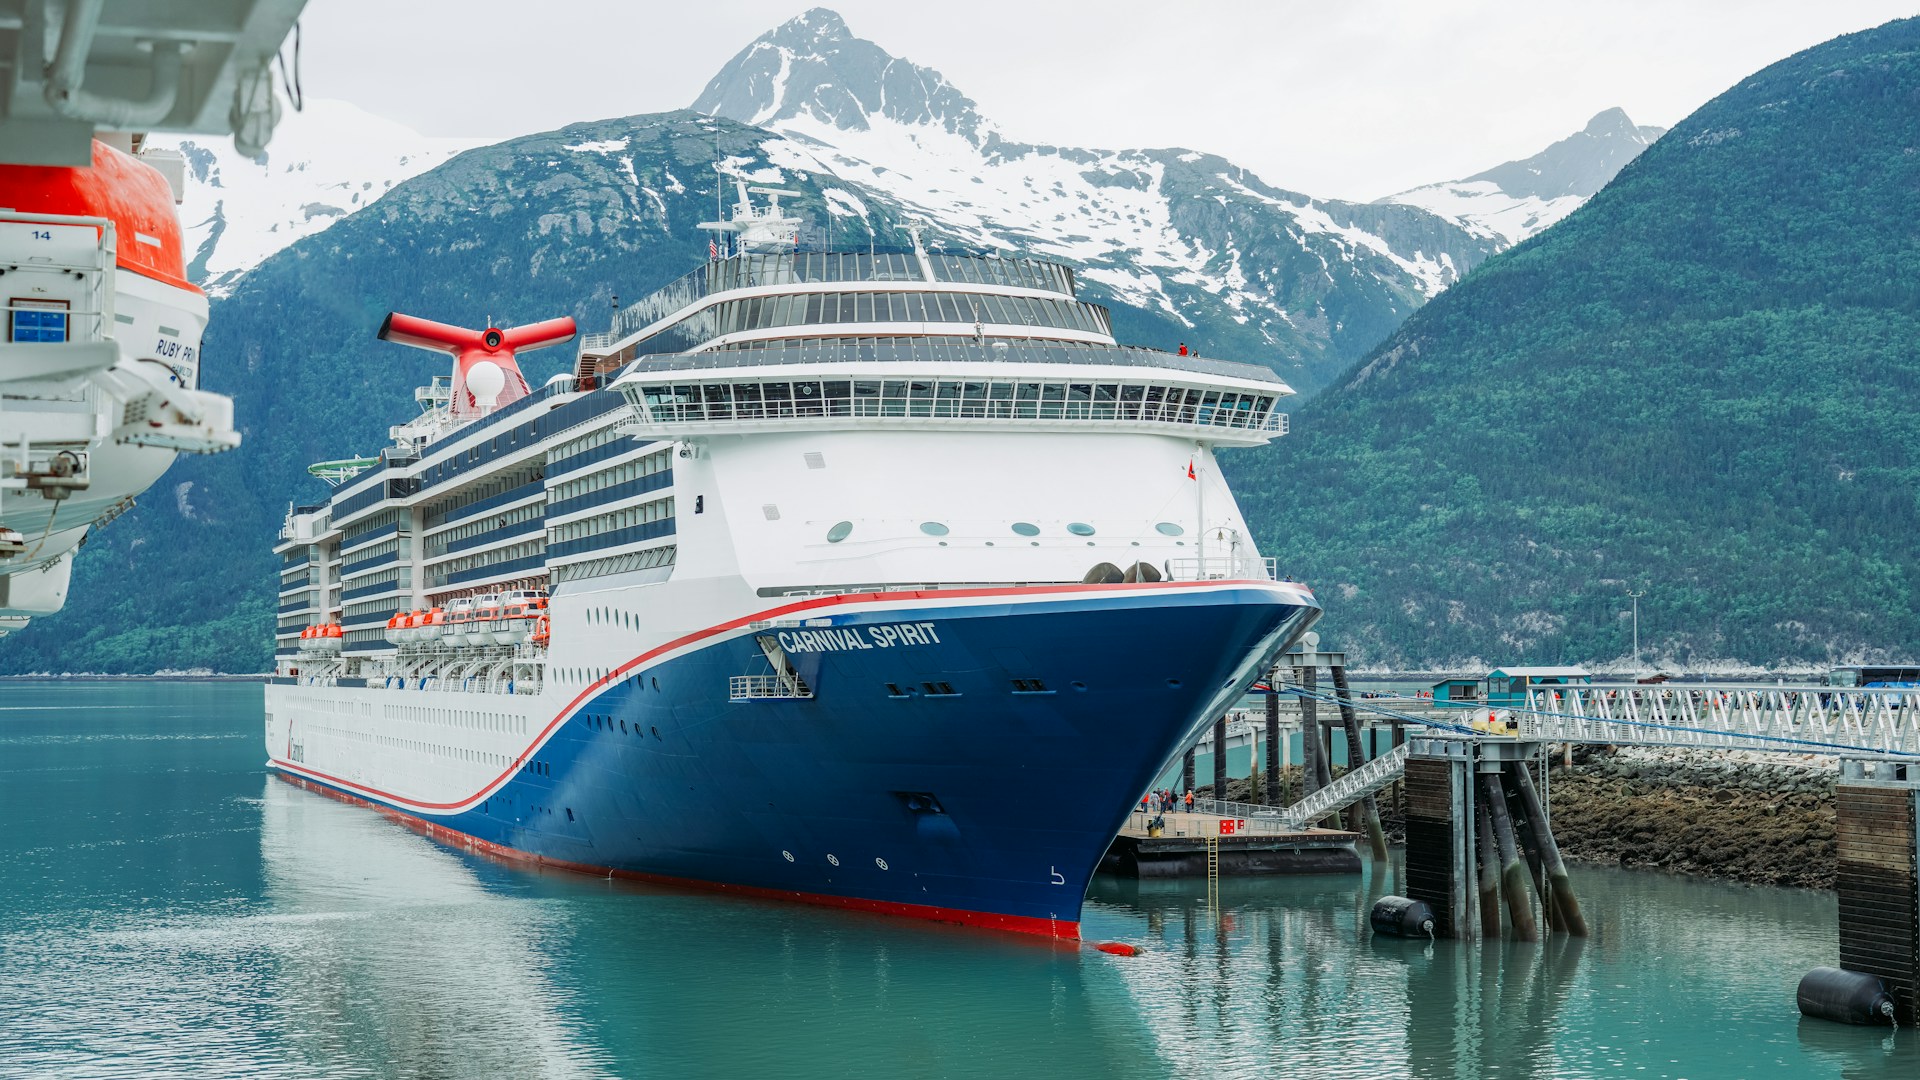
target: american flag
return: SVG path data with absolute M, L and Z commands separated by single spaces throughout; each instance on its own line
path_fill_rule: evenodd
M 716 241 L 710 238 L 709 243 L 709 249 L 710 259 L 719 259 L 719 252 Z

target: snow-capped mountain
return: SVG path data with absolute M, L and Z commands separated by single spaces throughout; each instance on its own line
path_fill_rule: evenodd
M 761 149 L 779 168 L 807 176 L 828 175 L 884 192 L 953 242 L 971 246 L 1017 248 L 1072 261 L 1097 292 L 1183 325 L 1203 348 L 1269 364 L 1308 388 L 1322 384 L 1414 310 L 1496 249 L 1496 242 L 1414 206 L 1326 201 L 1274 187 L 1220 157 L 1183 149 L 1101 150 L 1021 143 L 1008 138 L 944 77 L 853 35 L 837 13 L 814 8 L 756 39 L 716 74 L 693 105 L 695 111 L 761 127 L 774 134 Z M 835 201 L 836 232 L 865 235 L 860 207 Z
M 1319 199 L 1273 186 L 1221 157 L 1181 148 L 1102 150 L 1024 143 L 1009 138 L 946 78 L 854 35 L 837 13 L 814 8 L 754 40 L 712 78 L 693 109 L 766 131 L 753 153 L 719 161 L 720 170 L 771 184 L 797 182 L 822 194 L 818 224 L 831 244 L 902 243 L 893 225 L 903 214 L 923 220 L 936 243 L 1028 250 L 1074 263 L 1092 298 L 1111 301 L 1123 335 L 1171 347 L 1178 339 L 1210 353 L 1268 364 L 1307 392 L 1322 386 L 1484 258 L 1565 214 L 1604 183 L 1658 131 L 1634 127 L 1615 109 L 1539 156 L 1371 204 Z M 181 213 L 193 252 L 189 274 L 217 296 L 268 256 L 373 203 L 397 185 L 489 140 L 430 138 L 341 102 L 310 100 L 304 112 L 288 114 L 262 159 L 241 158 L 226 141 L 171 140 L 188 158 L 188 192 Z M 627 182 L 619 202 L 658 203 L 662 194 L 637 183 L 649 162 L 628 157 L 616 174 Z M 610 153 L 612 143 L 563 147 L 572 153 Z
M 401 181 L 439 165 L 459 152 L 494 140 L 430 138 L 344 102 L 308 99 L 302 112 L 287 111 L 262 157 L 244 158 L 228 140 L 156 135 L 154 145 L 179 148 L 187 162 L 187 191 L 179 211 L 188 238 L 189 277 L 217 296 L 229 290 L 237 277 L 276 252 L 371 203 Z
M 1422 186 L 1378 201 L 1420 207 L 1455 222 L 1476 235 L 1498 239 L 1504 249 L 1561 220 L 1595 194 L 1667 129 L 1634 124 L 1622 109 L 1610 108 L 1594 116 L 1584 129 L 1526 159 L 1508 162 L 1464 179 Z

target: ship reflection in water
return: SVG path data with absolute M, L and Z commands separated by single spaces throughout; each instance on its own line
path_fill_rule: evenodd
M 0 923 L 0 1076 L 491 1077 L 1419 1077 L 1920 1077 L 1920 1038 L 1797 1021 L 1792 994 L 1800 973 L 1834 956 L 1836 913 L 1830 893 L 1730 886 L 1627 871 L 1575 870 L 1593 938 L 1532 945 L 1370 940 L 1366 916 L 1372 897 L 1402 890 L 1396 873 L 1223 882 L 1218 909 L 1207 906 L 1204 883 L 1095 880 L 1084 914 L 1088 939 L 1139 945 L 1131 959 L 1029 937 L 530 870 L 440 845 L 382 816 L 262 777 L 254 727 L 258 685 L 12 685 L 0 705 Z

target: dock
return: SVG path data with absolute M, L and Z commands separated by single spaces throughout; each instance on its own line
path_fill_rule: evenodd
M 1282 827 L 1244 828 L 1238 819 L 1198 813 L 1170 812 L 1154 815 L 1136 810 L 1114 840 L 1099 866 L 1100 872 L 1131 878 L 1220 877 L 1289 874 L 1358 874 L 1362 865 L 1357 848 L 1358 834 L 1339 830 Z M 1165 822 L 1157 836 L 1148 825 L 1156 816 Z M 1212 859 L 1214 875 L 1208 874 Z

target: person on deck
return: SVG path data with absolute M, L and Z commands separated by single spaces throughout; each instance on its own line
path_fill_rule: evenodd
M 1188 346 L 1183 342 L 1179 344 L 1178 351 L 1178 355 L 1183 356 L 1188 356 Z

